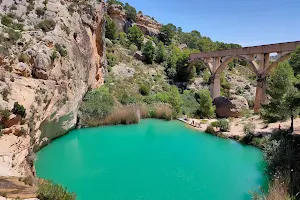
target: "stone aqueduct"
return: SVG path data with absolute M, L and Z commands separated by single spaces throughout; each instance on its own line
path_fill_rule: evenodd
M 276 67 L 279 63 L 284 61 L 290 58 L 291 54 L 296 48 L 298 46 L 300 46 L 300 41 L 294 41 L 296 42 L 291 42 L 274 44 L 240 48 L 220 51 L 210 52 L 195 53 L 190 55 L 190 61 L 191 63 L 197 60 L 202 60 L 206 64 L 210 71 L 211 75 L 210 87 L 211 95 L 213 99 L 220 96 L 220 91 L 221 87 L 220 82 L 220 76 L 223 71 L 231 61 L 235 58 L 245 60 L 252 69 L 255 74 L 257 78 L 256 92 L 254 110 L 256 112 L 260 111 L 261 105 L 265 103 L 267 99 L 266 92 L 266 78 L 270 73 L 272 69 Z M 277 53 L 277 60 L 270 65 L 270 53 Z M 257 59 L 260 62 L 256 62 Z

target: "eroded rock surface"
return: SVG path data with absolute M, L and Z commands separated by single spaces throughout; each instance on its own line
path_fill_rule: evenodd
M 53 139 L 66 133 L 76 125 L 77 120 L 78 106 L 89 87 L 96 88 L 104 83 L 105 67 L 104 23 L 105 3 L 97 0 L 91 0 L 78 3 L 66 0 L 59 1 L 53 0 L 45 1 L 41 0 L 29 1 L 24 0 L 14 1 L 2 0 L 0 6 L 0 11 L 3 16 L 12 18 L 14 24 L 22 25 L 22 30 L 12 30 L 12 25 L 0 25 L 0 36 L 3 41 L 0 45 L 0 110 L 12 110 L 15 101 L 26 108 L 26 117 L 21 120 L 20 124 L 13 122 L 2 127 L 2 134 L 8 134 L 0 138 L 0 175 L 7 176 L 24 176 L 33 171 L 26 164 L 26 157 L 31 149 L 37 150 L 47 144 Z M 16 37 L 13 41 L 4 38 Z M 42 14 L 37 12 L 42 7 Z
M 249 106 L 247 101 L 244 97 L 240 96 L 232 96 L 230 99 L 225 97 L 218 97 L 213 100 L 213 103 L 216 107 L 216 113 L 218 117 L 226 117 L 224 118 L 233 117 L 239 117 L 242 113 L 244 111 L 249 109 Z

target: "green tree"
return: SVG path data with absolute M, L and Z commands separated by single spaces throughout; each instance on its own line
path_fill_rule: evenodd
M 277 68 L 272 71 L 268 84 L 267 94 L 268 94 L 270 98 L 268 104 L 262 106 L 261 115 L 263 118 L 269 122 L 274 122 L 289 119 L 287 118 L 291 117 L 291 129 L 293 132 L 293 120 L 295 116 L 299 113 L 300 101 L 300 97 L 299 90 L 293 86 L 295 82 L 294 72 L 292 68 L 287 61 L 279 64 Z
M 161 63 L 165 61 L 166 61 L 167 57 L 167 55 L 165 47 L 163 43 L 161 42 L 159 42 L 157 46 L 156 53 L 155 53 L 156 55 L 155 60 L 157 63 Z
M 145 62 L 148 64 L 152 64 L 155 56 L 155 48 L 152 43 L 152 41 L 148 40 L 150 41 L 147 41 L 143 49 L 143 54 L 145 57 Z
M 118 38 L 121 45 L 125 47 L 128 47 L 128 43 L 127 36 L 125 32 L 120 32 L 119 34 L 119 38 Z
M 136 9 L 127 3 L 125 3 L 124 10 L 125 8 L 126 15 L 129 20 L 135 21 L 136 19 L 137 12 Z
M 199 92 L 195 94 L 197 102 L 199 103 L 199 108 L 197 112 L 198 116 L 202 118 L 211 118 L 215 116 L 215 106 L 213 106 L 212 102 L 213 102 L 212 98 L 211 98 L 209 90 L 205 89 L 203 89 L 199 91 Z
M 294 52 L 293 52 L 289 61 L 289 63 L 293 69 L 296 76 L 299 76 L 300 74 L 300 46 L 298 47 L 297 48 Z
M 168 25 L 163 25 L 161 29 L 160 30 L 161 34 L 160 35 L 160 39 L 163 43 L 167 45 L 171 44 L 172 40 L 176 33 L 176 31 L 177 27 L 172 24 L 166 24 Z
M 143 44 L 143 41 L 144 37 L 143 33 L 138 26 L 135 25 L 130 28 L 129 29 L 128 35 L 127 36 L 130 42 L 135 44 L 140 50 Z
M 190 51 L 188 50 L 183 50 L 178 58 L 176 65 L 177 79 L 178 81 L 187 82 L 194 78 L 196 74 L 196 68 L 192 65 L 189 64 L 189 59 Z
M 121 5 L 123 8 L 124 5 L 121 1 L 117 0 L 107 0 L 106 3 L 107 1 L 108 5 L 117 4 L 117 5 Z
M 117 31 L 115 23 L 107 14 L 105 17 L 106 21 L 105 28 L 105 37 L 113 41 L 114 40 L 116 40 L 117 36 Z

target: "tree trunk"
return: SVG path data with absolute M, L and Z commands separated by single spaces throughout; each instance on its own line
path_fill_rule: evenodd
M 291 118 L 291 125 L 290 130 L 292 134 L 294 131 L 294 116 L 292 113 Z

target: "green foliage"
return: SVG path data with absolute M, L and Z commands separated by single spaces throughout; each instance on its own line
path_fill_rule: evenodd
M 218 120 L 215 124 L 215 127 L 219 128 L 221 132 L 228 132 L 230 128 L 230 126 L 229 121 L 225 119 L 220 119 L 222 120 Z
M 129 46 L 129 49 L 132 55 L 138 50 L 138 47 L 136 45 L 132 44 Z
M 196 93 L 196 99 L 199 104 L 199 109 L 198 107 L 197 115 L 202 118 L 211 118 L 215 116 L 215 106 L 213 106 L 212 101 L 213 101 L 210 95 L 210 94 L 209 90 L 205 89 L 203 89 Z
M 182 99 L 181 98 L 180 94 L 177 87 L 175 86 L 171 86 L 170 90 L 168 92 L 164 92 L 158 93 L 155 97 L 157 101 L 170 104 L 175 109 L 176 113 L 177 114 L 181 113 L 181 107 L 183 103 Z
M 56 59 L 58 58 L 57 51 L 53 51 L 50 57 L 50 58 L 52 62 L 52 64 L 55 60 Z
M 270 78 L 268 81 L 268 86 L 267 93 L 270 97 L 268 105 L 263 105 L 261 112 L 261 117 L 269 122 L 274 122 L 287 119 L 288 117 L 292 115 L 296 116 L 299 112 L 297 111 L 299 106 L 296 99 L 299 99 L 299 92 L 294 86 L 295 79 L 294 72 L 292 68 L 287 61 L 279 64 L 277 68 L 272 71 Z
M 38 7 L 38 9 L 37 7 L 35 11 L 38 16 L 39 17 L 44 16 L 45 12 L 44 8 L 42 7 Z
M 175 26 L 172 24 L 166 24 L 168 25 L 163 25 L 161 29 L 160 30 L 161 34 L 160 35 L 160 39 L 164 44 L 169 45 L 171 44 L 172 40 L 176 33 L 176 26 Z
M 155 60 L 157 63 L 161 63 L 165 61 L 166 61 L 167 57 L 167 55 L 165 47 L 163 43 L 161 42 L 159 42 L 157 46 L 155 56 L 156 54 L 155 59 Z
M 15 101 L 14 106 L 12 110 L 12 113 L 16 115 L 21 115 L 24 119 L 26 116 L 26 109 L 21 105 L 17 102 L 16 103 Z
M 23 53 L 22 52 L 18 59 L 20 61 L 18 62 L 28 63 L 29 62 L 29 58 L 27 54 Z
M 141 85 L 139 90 L 140 94 L 144 96 L 148 96 L 150 93 L 150 88 L 151 90 L 150 85 L 146 84 L 148 85 L 144 84 L 142 85 Z
M 176 67 L 176 80 L 180 81 L 181 82 L 187 82 L 195 77 L 196 73 L 196 69 L 191 65 L 190 66 L 189 61 L 190 51 L 188 50 L 183 50 L 179 55 L 177 58 Z
M 244 132 L 245 135 L 252 134 L 256 133 L 255 132 L 256 125 L 254 123 L 248 122 L 250 123 L 245 124 L 243 128 Z
M 113 111 L 114 107 L 114 100 L 107 87 L 103 86 L 98 89 L 88 91 L 84 98 L 82 103 L 80 107 L 80 111 L 84 114 L 83 115 L 89 119 L 102 119 L 104 118 Z
M 222 95 L 226 97 L 230 97 L 230 93 L 231 85 L 226 78 L 224 73 L 222 73 L 220 77 L 221 87 L 221 91 Z
M 50 19 L 46 19 L 40 22 L 36 25 L 35 26 L 36 29 L 40 29 L 44 32 L 54 31 L 53 30 L 55 29 L 56 23 L 54 20 Z
M 136 19 L 137 12 L 136 9 L 127 3 L 126 2 L 124 7 L 127 18 L 128 19 L 133 21 L 137 20 Z
M 117 64 L 118 64 L 117 57 L 112 53 L 108 53 L 106 54 L 107 58 L 108 66 L 113 67 Z
M 109 4 L 107 5 L 118 4 L 116 5 L 121 5 L 123 8 L 124 5 L 121 1 L 117 0 L 108 0 L 105 2 Z
M 152 64 L 155 56 L 155 48 L 152 43 L 152 41 L 148 40 L 150 41 L 147 41 L 143 49 L 143 54 L 145 57 L 145 62 L 148 64 Z
M 207 69 L 205 69 L 203 73 L 203 81 L 205 84 L 209 84 L 211 75 L 210 74 L 209 70 Z
M 13 18 L 15 18 L 15 15 L 11 14 L 6 15 L 2 16 L 1 22 L 2 24 L 15 30 L 19 30 L 22 31 L 24 26 L 22 23 L 15 23 L 13 22 Z
M 64 188 L 60 185 L 55 184 L 51 181 L 42 181 L 44 182 L 40 184 L 38 190 L 38 195 L 37 197 L 41 200 L 74 200 L 76 199 L 76 195 L 73 193 L 71 193 L 67 192 L 67 188 Z
M 10 111 L 6 109 L 5 110 L 1 110 L 0 113 L 0 114 L 3 118 L 4 120 L 8 120 L 10 116 Z
M 119 34 L 119 38 L 118 38 L 121 45 L 125 47 L 128 47 L 128 43 L 127 36 L 125 32 L 120 32 Z
M 105 15 L 106 24 L 105 25 L 105 37 L 113 41 L 116 40 L 117 36 L 117 29 L 114 21 L 107 15 Z
M 281 176 L 287 177 L 288 181 L 288 190 L 291 196 L 295 196 L 299 194 L 300 188 L 299 181 L 300 183 L 300 164 L 299 160 L 300 150 L 300 137 L 296 135 L 290 135 L 284 131 L 280 131 L 272 135 L 268 140 L 263 150 L 264 155 L 264 159 L 268 165 L 268 171 L 272 177 L 276 177 Z
M 205 133 L 214 134 L 216 134 L 216 132 L 213 126 L 212 125 L 208 125 L 205 131 Z
M 299 75 L 300 75 L 300 46 L 298 47 L 297 48 L 294 52 L 293 52 L 289 61 L 290 66 L 292 67 L 296 76 Z
M 182 107 L 183 113 L 184 115 L 188 115 L 190 117 L 197 117 L 197 111 L 199 108 L 199 104 L 196 99 L 195 97 L 195 93 L 191 91 L 187 90 L 185 90 L 181 96 L 183 103 Z
M 66 57 L 68 54 L 68 53 L 65 46 L 57 43 L 56 42 L 55 47 L 56 51 L 59 52 L 62 57 Z
M 143 41 L 144 37 L 143 33 L 138 26 L 135 25 L 130 28 L 129 29 L 128 35 L 127 36 L 130 42 L 134 44 L 139 48 L 137 49 L 141 49 L 141 48 L 143 44 Z

